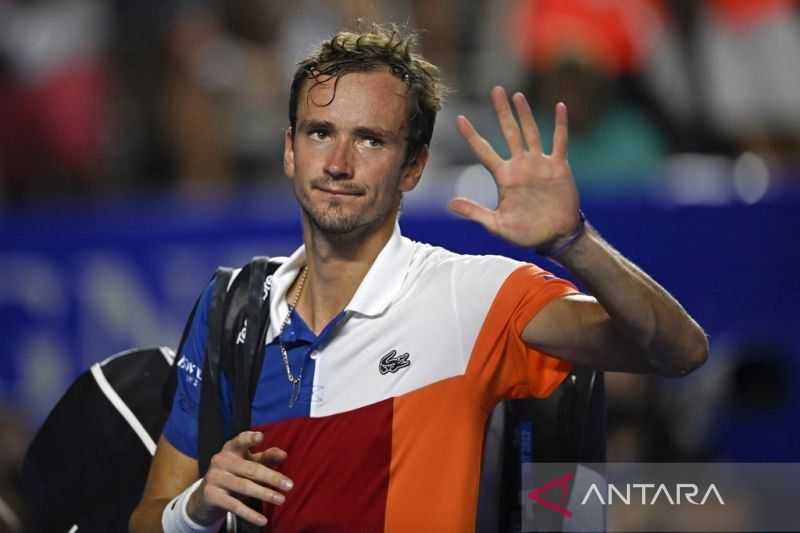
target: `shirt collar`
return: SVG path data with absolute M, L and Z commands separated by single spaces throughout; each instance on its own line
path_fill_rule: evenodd
M 413 242 L 401 235 L 399 224 L 395 223 L 392 235 L 378 255 L 344 311 L 368 317 L 379 316 L 396 300 L 406 276 L 413 252 Z M 306 262 L 305 245 L 301 245 L 276 271 L 272 277 L 270 301 L 270 326 L 267 338 L 268 343 L 279 332 L 288 313 L 288 304 L 286 300 L 286 293 Z
M 399 226 L 396 222 L 392 235 L 376 258 L 345 310 L 365 316 L 372 317 L 381 315 L 398 296 L 406 276 L 413 252 L 413 245 L 410 240 L 402 236 Z
M 286 294 L 292 282 L 300 272 L 305 263 L 305 246 L 301 245 L 288 259 L 281 264 L 271 277 L 269 304 L 270 308 L 270 317 L 268 334 L 265 341 L 269 343 L 281 330 L 289 312 L 288 302 L 286 300 Z

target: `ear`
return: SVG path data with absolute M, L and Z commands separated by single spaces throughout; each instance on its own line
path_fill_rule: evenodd
M 283 159 L 284 171 L 287 176 L 291 178 L 294 177 L 295 170 L 293 138 L 293 131 L 290 125 L 285 129 L 284 142 L 284 150 Z
M 399 186 L 401 192 L 409 192 L 415 188 L 421 178 L 425 166 L 429 157 L 429 149 L 428 145 L 421 146 L 413 160 L 406 167 L 401 178 Z

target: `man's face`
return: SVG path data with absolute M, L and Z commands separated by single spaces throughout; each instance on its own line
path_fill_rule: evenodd
M 296 132 L 287 131 L 285 140 L 284 165 L 286 174 L 294 180 L 295 194 L 309 222 L 328 234 L 340 235 L 360 233 L 394 222 L 394 215 L 399 207 L 402 192 L 410 191 L 417 183 L 427 158 L 427 150 L 423 149 L 415 161 L 404 166 L 408 129 L 408 87 L 385 69 L 362 73 L 348 73 L 320 84 L 315 85 L 312 80 L 306 81 L 298 100 Z

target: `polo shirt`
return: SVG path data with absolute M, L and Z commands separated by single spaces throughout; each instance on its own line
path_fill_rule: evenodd
M 252 408 L 252 427 L 266 436 L 254 452 L 277 446 L 289 454 L 279 469 L 295 482 L 283 505 L 263 504 L 269 522 L 264 531 L 468 532 L 474 530 L 485 423 L 497 401 L 508 398 L 547 397 L 571 371 L 571 364 L 528 347 L 521 339 L 522 331 L 535 314 L 553 299 L 577 292 L 573 285 L 533 265 L 498 256 L 464 255 L 402 237 L 398 225 L 344 310 L 317 337 L 295 313 L 281 334 L 281 328 L 289 310 L 285 295 L 306 262 L 303 245 L 273 273 L 265 359 Z M 206 335 L 207 304 L 211 296 L 207 288 L 179 361 L 179 379 L 172 411 L 164 430 L 165 437 L 184 454 L 197 458 L 197 410 Z M 304 364 L 300 400 L 289 408 L 291 390 L 278 346 L 278 333 L 288 350 L 293 374 Z M 223 381 L 223 403 L 230 405 L 230 386 Z

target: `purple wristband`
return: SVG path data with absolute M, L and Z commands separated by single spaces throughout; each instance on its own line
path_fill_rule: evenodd
M 538 254 L 548 257 L 554 257 L 560 254 L 574 244 L 586 231 L 586 218 L 581 209 L 578 210 L 579 218 L 578 225 L 573 233 L 566 238 L 565 242 L 557 246 L 553 246 L 555 243 L 545 247 L 536 249 Z

